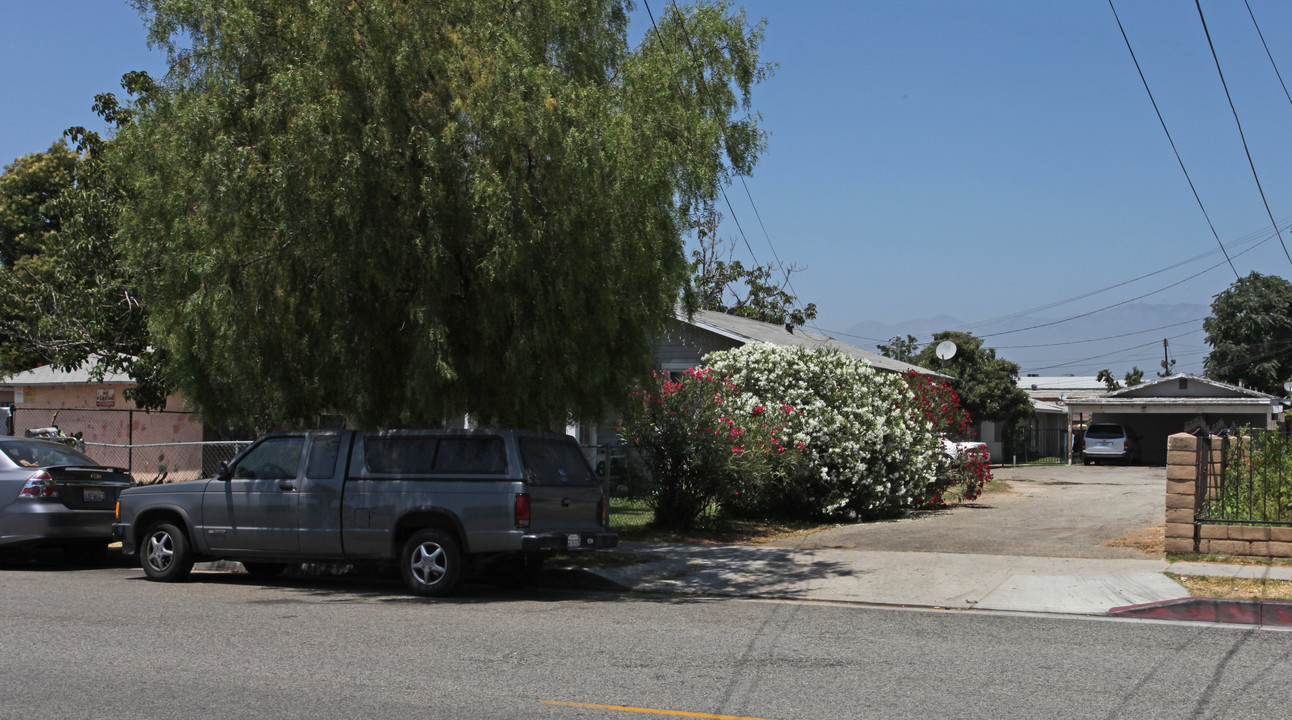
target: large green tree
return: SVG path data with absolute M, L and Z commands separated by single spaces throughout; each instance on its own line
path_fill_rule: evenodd
M 1207 343 L 1213 348 L 1204 361 L 1204 367 L 1208 377 L 1233 384 L 1239 384 L 1276 395 L 1284 394 L 1283 383 L 1292 378 L 1292 283 L 1282 277 L 1254 272 L 1237 280 L 1228 288 L 1214 297 L 1210 315 L 1203 323 Z
M 63 142 L 55 142 L 48 150 L 23 156 L 6 165 L 0 177 L 0 302 L 0 359 L 0 372 L 7 374 L 27 369 L 39 363 L 42 358 L 17 338 L 16 326 L 26 321 L 28 314 L 1 289 L 26 279 L 32 272 L 41 272 L 47 265 L 44 256 L 46 247 L 51 244 L 63 223 L 53 202 L 73 186 L 77 157 Z
M 750 89 L 768 72 L 757 56 L 762 31 L 724 3 L 668 8 L 635 48 L 628 45 L 628 2 L 621 0 L 444 0 L 440 2 L 354 2 L 350 0 L 140 0 L 154 42 L 170 51 L 170 72 L 132 107 L 137 114 L 115 139 L 112 156 L 130 182 L 130 208 L 120 229 L 142 283 L 153 344 L 169 354 L 169 375 L 211 422 L 266 426 L 312 422 L 321 411 L 342 412 L 365 426 L 429 424 L 463 411 L 489 422 L 536 426 L 600 414 L 648 371 L 650 342 L 672 310 L 688 270 L 681 237 L 712 206 L 724 181 L 752 170 L 765 139 L 750 109 Z
M 987 420 L 1009 422 L 1031 415 L 1033 411 L 1029 396 L 1016 385 L 1020 365 L 997 356 L 994 348 L 984 347 L 982 339 L 970 333 L 957 331 L 943 331 L 934 335 L 932 340 L 912 362 L 921 367 L 936 369 L 953 377 L 949 383 L 960 397 L 962 406 L 975 421 Z M 937 357 L 936 349 L 943 341 L 952 341 L 956 346 L 956 354 L 945 362 Z
M 45 153 L 25 157 L 14 163 L 0 180 L 5 207 L 26 206 L 30 217 L 39 217 L 40 222 L 27 222 L 26 240 L 8 245 L 20 249 L 0 270 L 0 334 L 3 338 L 0 361 L 10 373 L 44 363 L 68 370 L 89 365 L 93 371 L 126 370 L 138 381 L 126 394 L 143 407 L 162 407 L 170 390 L 160 372 L 159 353 L 150 347 L 145 321 L 146 312 L 136 288 L 135 273 L 125 262 L 117 236 L 118 221 L 127 198 L 112 166 L 104 160 L 111 141 L 78 126 L 64 133 L 74 143 L 70 150 L 62 140 Z M 112 127 L 128 122 L 132 114 L 109 93 L 95 97 L 94 110 Z M 131 72 L 123 82 L 132 93 L 151 86 L 147 76 Z M 20 196 L 38 200 L 10 204 L 14 187 L 29 188 Z

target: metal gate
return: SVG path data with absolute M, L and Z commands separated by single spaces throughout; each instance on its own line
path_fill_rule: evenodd
M 1224 428 L 1214 430 L 1204 427 L 1193 429 L 1198 438 L 1195 491 L 1195 522 L 1203 523 L 1292 526 L 1292 437 L 1284 432 L 1248 429 Z

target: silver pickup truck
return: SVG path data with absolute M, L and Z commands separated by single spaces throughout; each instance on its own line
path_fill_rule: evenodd
M 113 532 L 127 554 L 136 554 L 147 577 L 160 581 L 184 580 L 197 560 L 239 560 L 250 574 L 264 576 L 280 573 L 290 564 L 309 562 L 395 562 L 410 592 L 430 597 L 452 593 L 468 566 L 489 572 L 500 582 L 522 583 L 553 553 L 615 548 L 619 537 L 608 530 L 608 507 L 603 489 L 574 440 L 564 435 L 513 430 L 483 431 L 403 430 L 282 432 L 265 435 L 206 480 L 134 487 L 121 492 Z

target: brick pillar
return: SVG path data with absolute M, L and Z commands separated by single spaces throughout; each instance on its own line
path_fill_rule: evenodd
M 1196 477 L 1197 473 L 1197 438 L 1186 432 L 1169 436 L 1168 441 L 1166 474 L 1166 518 L 1165 551 L 1169 553 L 1192 553 L 1198 551 L 1195 538 Z

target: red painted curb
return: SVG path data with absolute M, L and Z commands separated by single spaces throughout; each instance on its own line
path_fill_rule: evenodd
M 1251 600 L 1212 598 L 1184 598 L 1173 600 L 1112 608 L 1107 613 L 1112 616 L 1169 620 L 1229 623 L 1285 627 L 1292 626 L 1292 602 L 1264 600 Z

